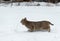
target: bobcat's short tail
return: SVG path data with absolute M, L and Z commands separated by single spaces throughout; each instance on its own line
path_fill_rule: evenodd
M 50 21 L 49 24 L 53 25 L 55 24 L 52 24 Z

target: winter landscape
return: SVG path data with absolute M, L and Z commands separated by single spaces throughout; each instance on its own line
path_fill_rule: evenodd
M 0 4 L 0 41 L 60 41 L 60 18 L 59 20 L 60 16 L 60 7 L 58 3 L 57 5 L 59 6 L 56 6 L 56 4 L 50 4 L 50 6 L 46 6 L 46 3 L 42 3 L 44 2 L 40 3 L 42 5 L 40 6 L 17 6 L 15 5 L 11 6 L 11 4 L 6 5 L 4 4 Z M 54 24 L 54 26 L 51 26 L 51 32 L 46 32 L 48 31 L 44 32 L 40 31 L 36 32 L 30 32 L 26 31 L 28 30 L 25 26 L 20 23 L 21 19 L 26 17 L 28 20 L 33 21 L 38 21 L 47 20 Z

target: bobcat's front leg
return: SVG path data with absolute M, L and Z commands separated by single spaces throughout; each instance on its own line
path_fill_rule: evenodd
M 28 30 L 29 32 L 33 32 L 33 30 Z
M 33 27 L 30 27 L 28 31 L 31 32 L 33 32 Z

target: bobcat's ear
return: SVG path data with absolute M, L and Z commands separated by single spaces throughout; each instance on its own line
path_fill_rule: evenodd
M 27 20 L 26 17 L 23 19 Z

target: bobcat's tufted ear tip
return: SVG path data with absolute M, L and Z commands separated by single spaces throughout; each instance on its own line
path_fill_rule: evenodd
M 25 18 L 26 20 L 26 17 Z
M 25 18 L 26 20 L 26 17 Z

